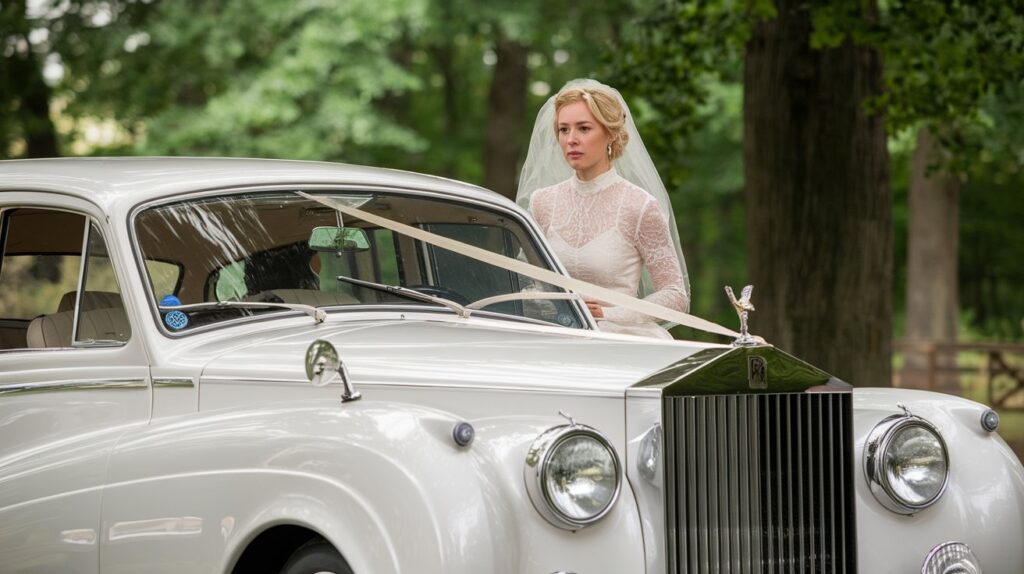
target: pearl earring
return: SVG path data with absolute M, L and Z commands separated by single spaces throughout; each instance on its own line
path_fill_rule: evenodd
M 607 150 L 607 154 L 610 159 L 612 155 L 612 146 L 609 144 L 608 143 Z

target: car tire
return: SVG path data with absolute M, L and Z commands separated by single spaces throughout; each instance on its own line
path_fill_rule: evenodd
M 281 574 L 353 574 L 347 563 L 338 551 L 328 542 L 322 539 L 317 539 L 303 545 L 294 552 L 281 570 Z

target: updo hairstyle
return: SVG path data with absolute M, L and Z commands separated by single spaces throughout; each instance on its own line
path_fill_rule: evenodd
M 610 159 L 615 159 L 621 156 L 628 141 L 628 134 L 625 128 L 625 114 L 623 108 L 616 97 L 607 91 L 596 87 L 582 87 L 575 86 L 563 88 L 555 97 L 555 123 L 554 128 L 557 137 L 558 129 L 558 114 L 565 106 L 582 101 L 586 103 L 590 111 L 598 122 L 604 127 L 611 139 L 610 145 L 611 149 Z

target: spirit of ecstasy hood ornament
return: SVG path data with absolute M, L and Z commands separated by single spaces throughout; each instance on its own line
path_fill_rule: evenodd
M 750 300 L 753 288 L 753 285 L 747 285 L 742 289 L 740 299 L 737 300 L 730 286 L 725 286 L 725 291 L 730 301 L 734 307 L 740 319 L 740 336 L 732 342 L 733 346 L 751 346 L 765 343 L 762 338 L 750 335 L 748 331 L 748 320 L 749 312 L 756 310 Z

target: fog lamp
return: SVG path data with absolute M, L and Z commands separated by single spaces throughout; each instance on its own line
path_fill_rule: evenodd
M 930 551 L 925 560 L 921 570 L 921 574 L 981 574 L 982 570 L 979 562 L 968 545 L 958 542 L 947 542 L 936 547 Z

